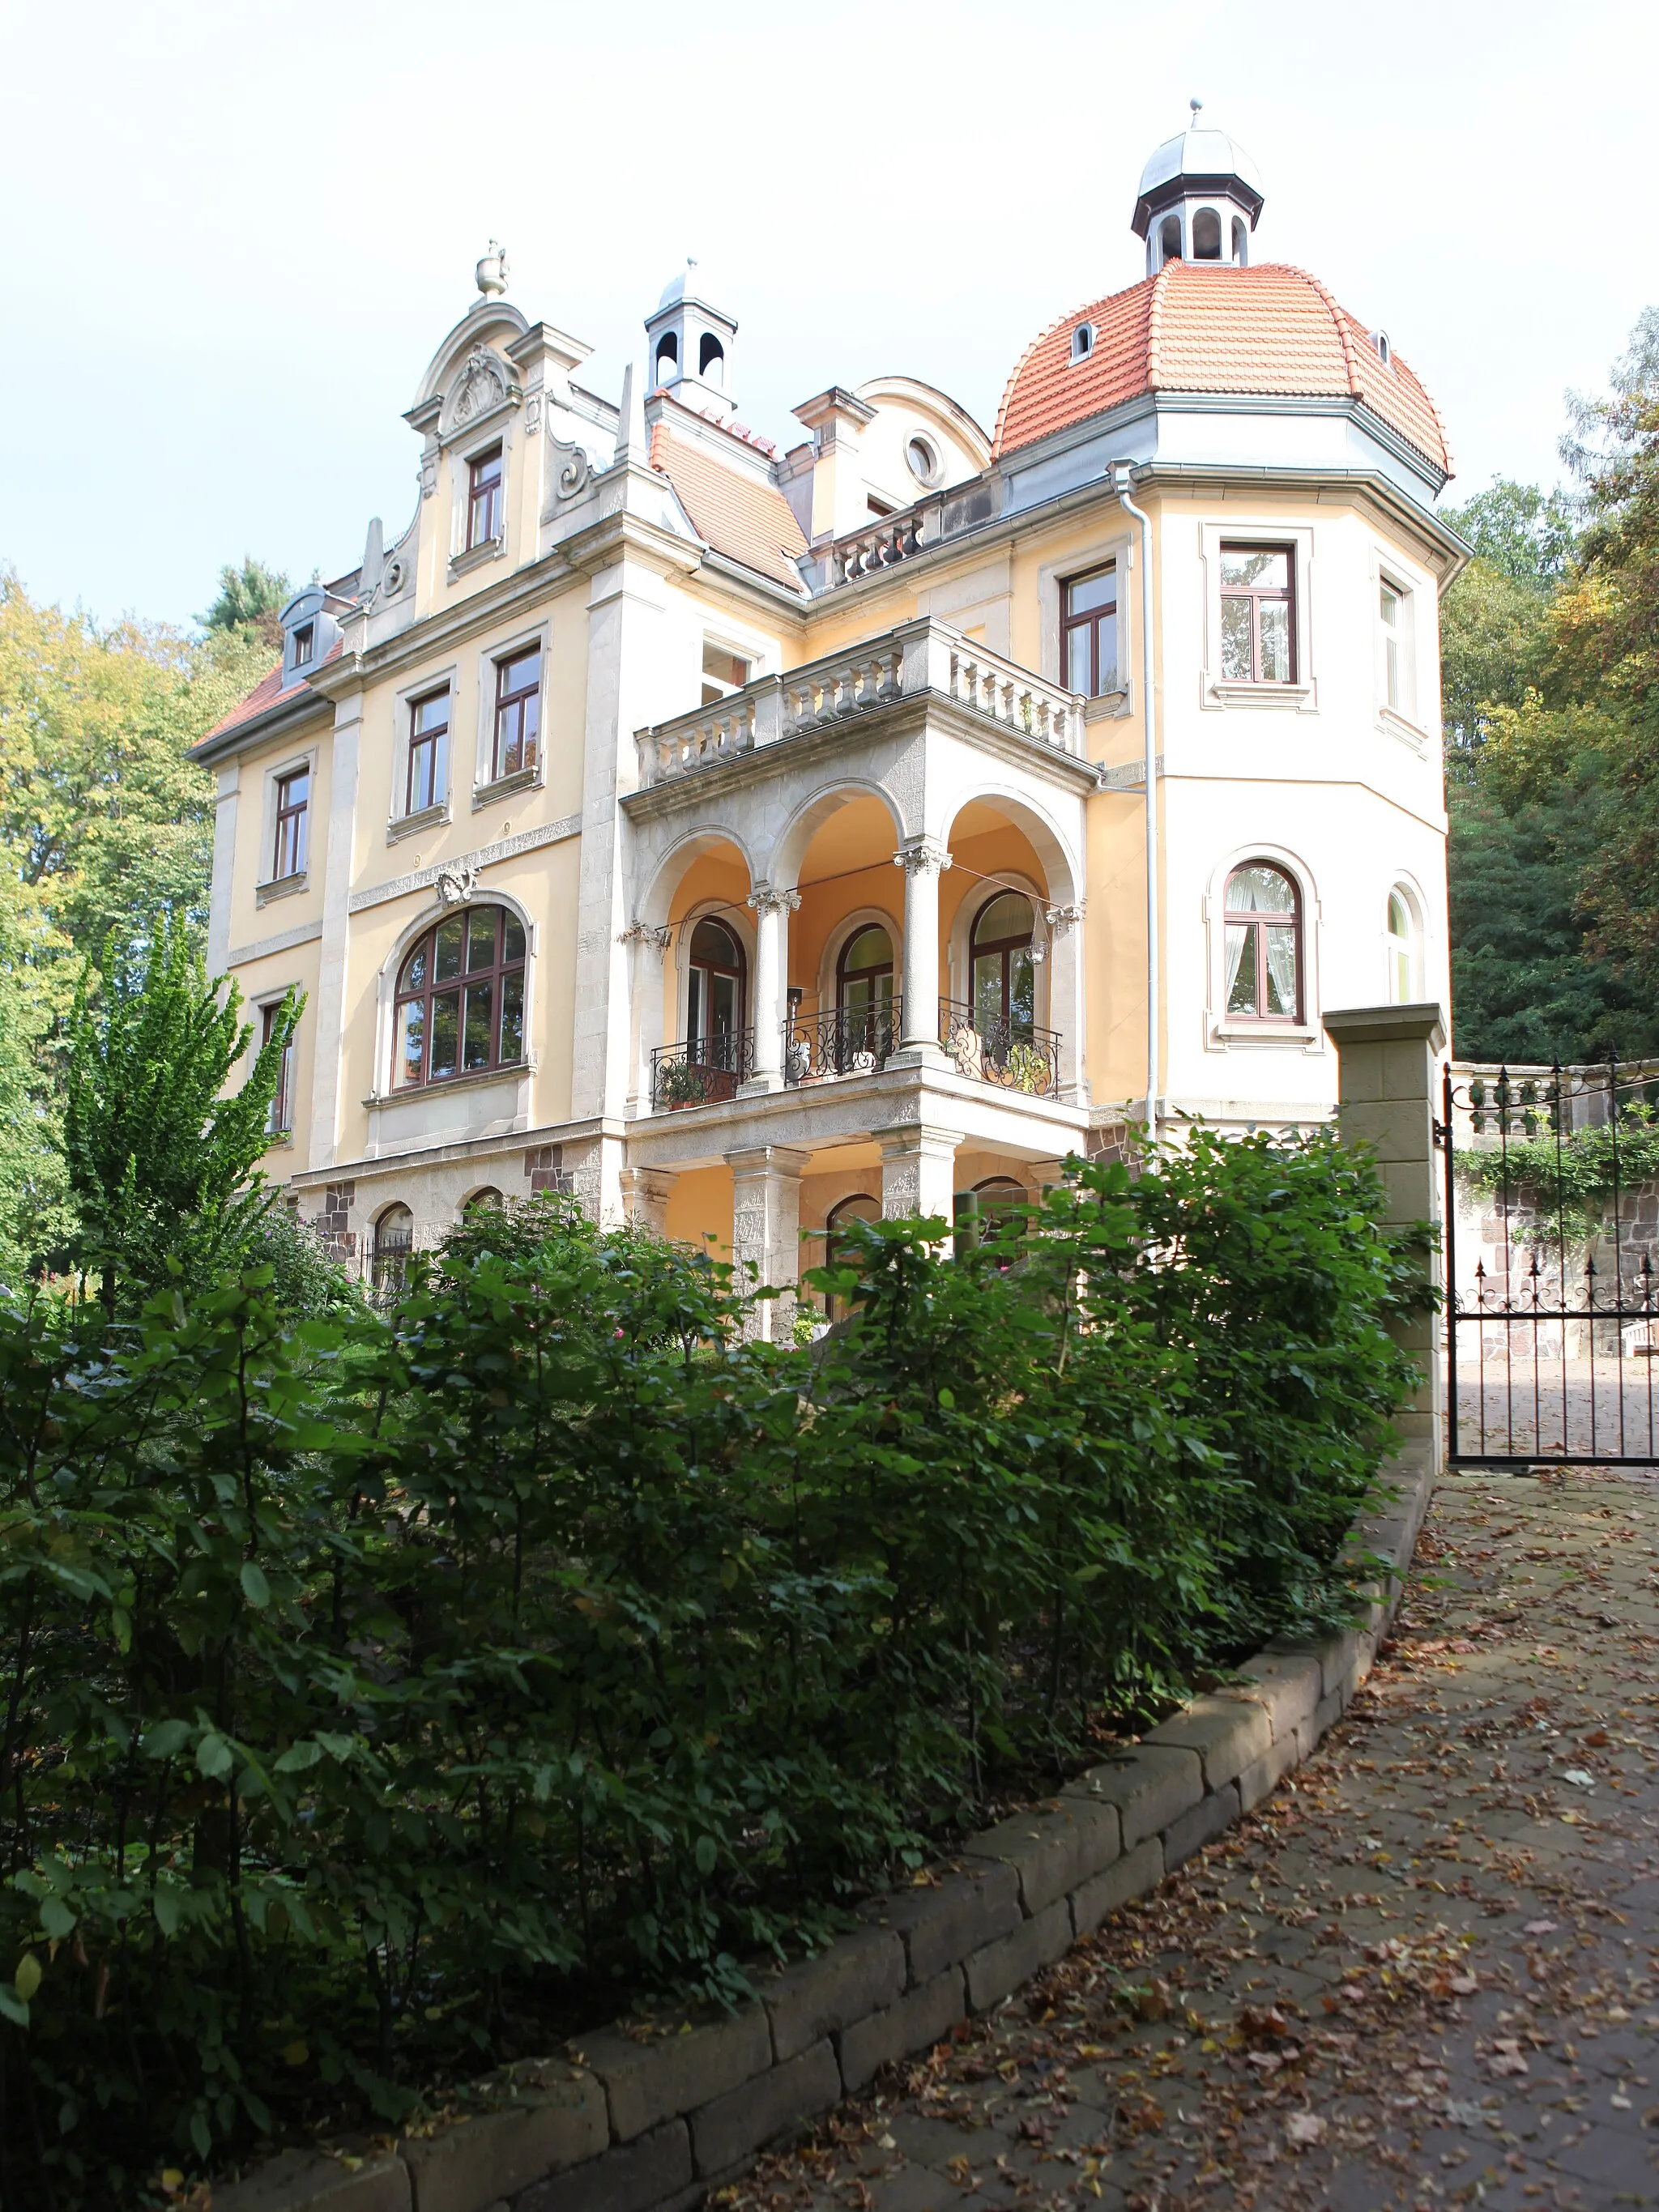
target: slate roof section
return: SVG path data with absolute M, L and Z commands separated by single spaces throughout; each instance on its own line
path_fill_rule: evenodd
M 698 534 L 715 550 L 804 596 L 806 590 L 794 561 L 808 550 L 807 542 L 783 493 L 745 471 L 727 468 L 700 445 L 673 436 L 664 421 L 652 428 L 649 465 L 667 477 Z
M 1293 266 L 1269 264 L 1243 269 L 1174 261 L 1130 289 L 1079 308 L 1060 319 L 1032 342 L 1009 380 L 1000 410 L 994 449 L 1000 458 L 1150 392 L 1358 398 L 1437 469 L 1450 476 L 1453 464 L 1439 415 L 1426 391 L 1396 351 L 1385 364 L 1362 325 L 1338 304 L 1318 280 Z M 1085 320 L 1096 326 L 1094 350 L 1082 362 L 1071 361 L 1073 332 Z

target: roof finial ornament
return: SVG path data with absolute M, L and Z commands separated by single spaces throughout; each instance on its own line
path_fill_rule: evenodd
M 477 264 L 475 275 L 477 289 L 486 301 L 504 295 L 510 277 L 506 252 L 498 240 L 492 237 L 489 240 L 487 253 Z
M 1191 128 L 1198 128 L 1200 115 L 1204 104 L 1202 99 L 1190 96 L 1188 103 L 1192 117 Z

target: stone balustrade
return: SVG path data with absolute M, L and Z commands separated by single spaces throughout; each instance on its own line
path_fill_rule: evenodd
M 763 677 L 725 699 L 636 733 L 642 784 L 655 785 L 726 762 L 757 748 L 819 730 L 928 693 L 951 701 L 1024 739 L 1075 757 L 1082 757 L 1082 700 L 931 617 L 921 617 L 865 643 L 778 675 Z

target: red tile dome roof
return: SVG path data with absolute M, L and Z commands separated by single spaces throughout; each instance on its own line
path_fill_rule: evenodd
M 1288 265 L 1217 266 L 1173 259 L 1141 283 L 1062 317 L 1034 341 L 1010 377 L 999 412 L 994 449 L 1000 457 L 1150 392 L 1355 398 L 1448 477 L 1453 464 L 1439 416 L 1425 389 L 1395 352 L 1385 362 L 1363 325 L 1342 308 L 1316 279 Z M 1073 332 L 1084 322 L 1094 326 L 1093 348 L 1083 360 L 1072 360 Z

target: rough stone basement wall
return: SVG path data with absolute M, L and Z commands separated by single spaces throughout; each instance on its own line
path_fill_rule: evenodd
M 1253 1807 L 1312 1750 L 1362 1684 L 1395 1607 L 1432 1484 L 1430 1444 L 1422 1439 L 1389 1468 L 1394 1502 L 1355 1527 L 1355 1543 L 1393 1565 L 1356 1628 L 1315 1644 L 1273 1644 L 1240 1669 L 1249 1681 L 1198 1698 L 1127 1752 L 998 1826 L 970 1838 L 939 1885 L 874 1898 L 860 1910 L 864 1924 L 809 1961 L 763 1976 L 761 2002 L 738 2015 L 642 2043 L 608 2029 L 571 2046 L 572 2059 L 522 2063 L 491 2084 L 505 2106 L 350 2165 L 321 2152 L 286 2152 L 245 2181 L 214 2191 L 213 2212 L 678 2212 L 744 2169 L 762 2147 L 861 2088 L 884 2063 L 928 2048 L 971 2014 L 988 2009 Z

